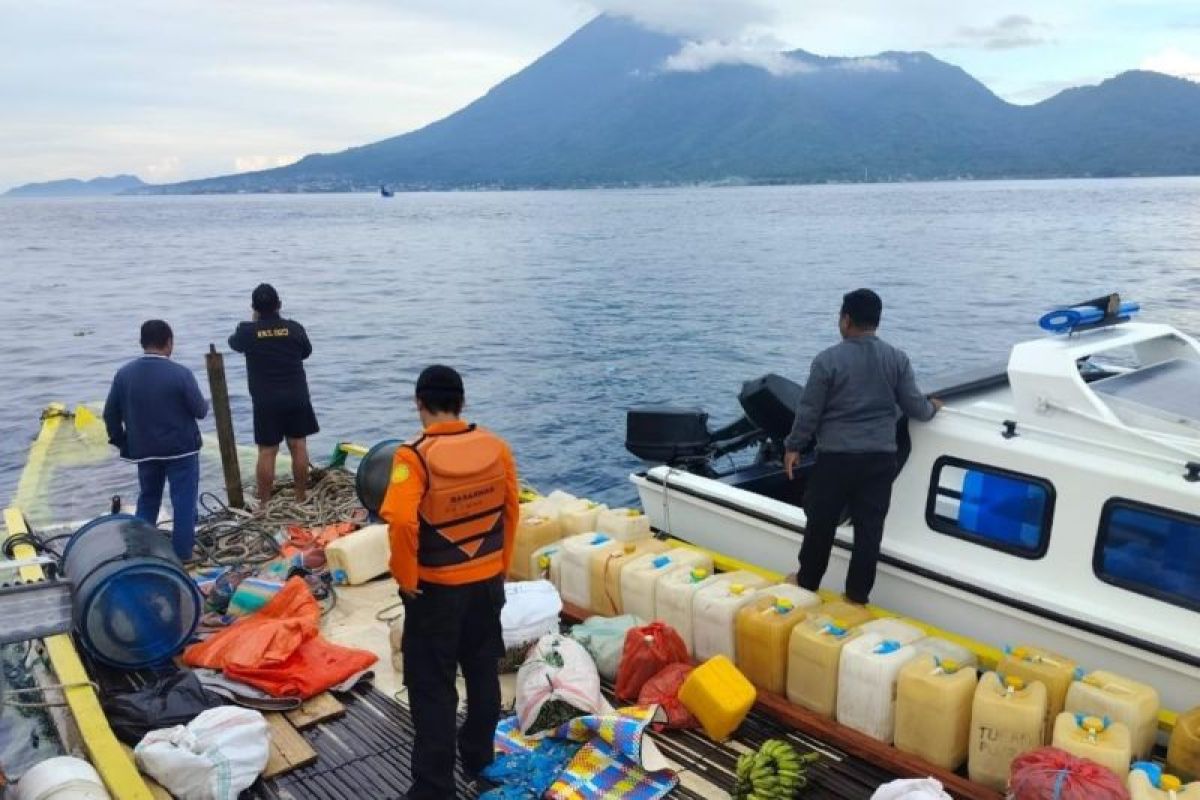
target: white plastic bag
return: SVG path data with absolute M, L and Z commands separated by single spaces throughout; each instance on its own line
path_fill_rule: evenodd
M 557 631 L 563 604 L 557 590 L 551 582 L 543 580 L 511 582 L 505 584 L 506 601 L 501 613 L 501 620 L 505 649 L 534 642 L 545 635 Z
M 239 793 L 253 784 L 266 765 L 269 754 L 269 728 L 263 715 L 253 710 L 231 706 L 223 706 L 204 711 L 187 725 L 153 731 L 146 735 L 133 751 L 140 770 L 153 778 L 179 800 L 236 800 Z
M 583 645 L 593 659 L 600 675 L 609 680 L 615 680 L 623 653 L 625 638 L 629 628 L 645 625 L 644 621 L 633 615 L 625 615 L 614 617 L 597 616 L 590 617 L 583 622 L 572 627 L 570 633 L 571 637 Z
M 880 786 L 872 796 L 871 800 L 952 800 L 951 796 L 944 791 L 941 783 L 932 777 L 923 779 L 900 779 Z
M 598 713 L 604 706 L 599 677 L 591 657 L 579 643 L 568 637 L 557 634 L 549 634 L 541 638 L 531 649 L 517 676 L 516 685 L 516 710 L 521 733 L 533 736 L 545 734 L 556 726 L 539 719 L 544 707 L 553 702 L 557 705 L 564 703 L 572 709 L 572 717 Z M 554 719 L 558 722 L 561 715 L 555 714 Z

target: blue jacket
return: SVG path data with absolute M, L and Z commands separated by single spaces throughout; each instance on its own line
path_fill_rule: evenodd
M 115 375 L 105 406 L 103 414 L 110 442 L 119 448 L 121 457 L 134 461 L 175 458 L 197 452 L 202 445 L 197 420 L 207 416 L 208 406 L 191 371 L 163 356 L 146 354 L 125 364 Z

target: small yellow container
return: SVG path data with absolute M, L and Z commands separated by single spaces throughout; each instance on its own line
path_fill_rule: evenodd
M 1067 692 L 1075 676 L 1076 662 L 1064 656 L 1033 646 L 1020 646 L 1011 649 L 1003 656 L 997 667 L 997 671 L 1006 676 L 1019 677 L 1027 683 L 1035 681 L 1041 682 L 1047 689 L 1047 706 L 1043 729 L 1042 744 L 1050 744 L 1057 716 L 1064 710 Z
M 1180 714 L 1170 738 L 1166 760 L 1168 771 L 1186 781 L 1200 780 L 1200 707 L 1196 707 L 1185 713 Z
M 954 772 L 966 762 L 969 748 L 972 706 L 978 679 L 973 665 L 963 666 L 925 653 L 905 665 L 898 678 L 894 743 L 898 750 L 920 756 L 928 762 Z
M 680 688 L 678 696 L 680 701 L 697 719 L 708 736 L 717 742 L 728 738 L 738 727 L 752 708 L 756 699 L 756 691 L 754 687 L 729 659 L 719 654 L 693 670 Z
M 1129 729 L 1121 722 L 1111 722 L 1101 717 L 1076 715 L 1070 712 L 1063 712 L 1057 716 L 1052 739 L 1052 745 L 1076 756 L 1088 759 L 1108 769 L 1119 777 L 1126 778 L 1130 769 L 1131 755 L 1131 739 Z
M 984 675 L 977 686 L 972 707 L 970 746 L 968 757 L 968 773 L 971 780 L 1001 792 L 1006 789 L 1012 761 L 1017 757 L 1042 745 L 1042 730 L 1048 694 L 1043 683 L 1036 682 L 1026 685 L 1021 678 L 1013 676 L 1003 680 L 997 673 L 989 672 Z
M 620 576 L 623 569 L 639 557 L 646 554 L 659 554 L 671 549 L 671 545 L 663 541 L 651 538 L 638 541 L 623 541 L 620 547 L 611 551 L 595 553 L 592 557 L 590 568 L 591 574 L 590 581 L 591 597 L 590 606 L 593 613 L 602 616 L 615 616 L 624 613 L 622 609 Z
M 838 677 L 841 652 L 845 644 L 861 634 L 861 629 L 845 624 L 844 620 L 831 618 L 823 614 L 828 605 L 818 609 L 821 613 L 801 622 L 792 629 L 789 641 L 786 692 L 789 701 L 832 719 L 836 712 Z
M 522 581 L 534 579 L 534 573 L 529 569 L 533 553 L 546 546 L 558 541 L 562 538 L 562 530 L 557 518 L 522 513 L 515 535 L 513 554 L 508 573 L 509 580 Z
M 1152 753 L 1156 739 L 1160 703 L 1157 691 L 1151 686 L 1105 671 L 1093 671 L 1071 684 L 1066 697 L 1065 711 L 1092 716 L 1107 717 L 1126 726 L 1130 731 L 1134 760 L 1148 758 Z
M 1130 772 L 1127 782 L 1127 787 L 1130 793 L 1131 800 L 1200 800 L 1200 782 L 1184 783 L 1179 777 L 1169 774 L 1163 774 L 1157 777 L 1157 781 L 1141 769 L 1135 769 Z
M 815 594 L 794 586 L 783 585 L 764 589 L 753 602 L 738 611 L 735 622 L 736 652 L 736 664 L 746 677 L 761 690 L 782 695 L 786 689 L 788 649 L 792 629 L 807 617 L 808 612 L 821 603 Z

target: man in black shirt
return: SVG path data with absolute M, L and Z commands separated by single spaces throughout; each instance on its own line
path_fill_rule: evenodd
M 280 317 L 281 301 L 274 287 L 264 283 L 255 288 L 252 294 L 253 321 L 240 323 L 228 342 L 232 350 L 245 354 L 250 395 L 252 400 L 255 441 L 259 449 L 256 473 L 259 502 L 266 503 L 272 494 L 279 444 L 286 438 L 292 461 L 296 500 L 305 500 L 309 464 L 305 437 L 318 433 L 319 427 L 311 404 L 303 361 L 311 355 L 312 346 L 303 327 L 298 322 Z

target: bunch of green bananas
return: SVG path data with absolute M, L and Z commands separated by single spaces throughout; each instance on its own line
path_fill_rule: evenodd
M 776 739 L 766 741 L 756 752 L 742 755 L 738 760 L 736 773 L 737 779 L 732 795 L 733 800 L 790 800 L 807 785 L 807 767 L 820 758 L 815 752 L 800 756 L 788 742 Z

